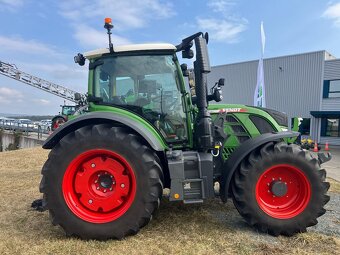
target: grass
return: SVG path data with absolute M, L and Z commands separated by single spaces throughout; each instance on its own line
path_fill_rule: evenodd
M 84 241 L 74 238 L 67 238 L 61 228 L 51 226 L 47 212 L 41 213 L 31 210 L 30 205 L 33 200 L 42 196 L 37 190 L 40 180 L 40 170 L 49 152 L 38 148 L 17 151 L 0 153 L 0 254 L 131 254 L 258 254 L 333 254 L 340 246 L 340 238 L 336 236 L 330 236 L 311 231 L 307 233 L 299 234 L 293 237 L 274 237 L 259 233 L 246 225 L 231 203 L 223 204 L 217 198 L 200 205 L 185 205 L 178 203 L 170 203 L 164 200 L 158 212 L 151 223 L 140 231 L 137 235 L 126 238 L 121 241 L 112 240 L 104 242 L 94 241 Z M 331 179 L 333 192 L 340 192 L 340 183 Z

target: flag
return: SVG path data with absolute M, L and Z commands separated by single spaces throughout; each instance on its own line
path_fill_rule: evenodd
M 263 65 L 263 60 L 265 45 L 265 35 L 263 26 L 263 22 L 261 22 L 261 57 L 259 60 L 257 74 L 257 81 L 254 96 L 254 106 L 262 107 L 266 107 L 265 94 L 264 74 Z

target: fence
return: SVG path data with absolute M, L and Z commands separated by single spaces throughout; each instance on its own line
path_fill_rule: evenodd
M 49 134 L 51 130 L 51 126 L 47 124 L 45 125 L 29 123 L 21 123 L 5 120 L 1 119 L 3 120 L 0 120 L 0 129 L 16 132 L 22 132 L 22 135 L 26 136 L 37 135 L 38 140 L 43 138 L 43 134 Z

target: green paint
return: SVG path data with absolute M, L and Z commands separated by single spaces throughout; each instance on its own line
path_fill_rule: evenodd
M 217 104 L 213 105 L 210 105 L 208 109 L 217 111 L 215 110 L 227 109 L 229 113 L 227 114 L 233 117 L 238 121 L 236 122 L 225 122 L 224 127 L 224 132 L 229 135 L 226 141 L 223 146 L 223 150 L 222 155 L 225 161 L 229 157 L 232 152 L 241 144 L 239 139 L 247 139 L 254 138 L 260 135 L 259 131 L 250 119 L 249 116 L 255 115 L 261 117 L 265 119 L 272 125 L 273 129 L 279 132 L 282 131 L 281 126 L 266 112 L 260 109 L 249 106 L 238 104 Z M 218 115 L 218 113 L 211 113 L 213 121 Z M 244 132 L 237 132 L 235 131 L 237 127 L 241 129 L 243 128 Z
M 152 125 L 136 114 L 133 113 L 120 108 L 113 107 L 111 106 L 97 105 L 93 103 L 89 103 L 89 111 L 92 112 L 109 112 L 113 114 L 120 115 L 128 118 L 140 124 L 153 136 L 158 140 L 164 149 L 167 149 L 168 147 L 163 138 Z
M 185 83 L 182 71 L 176 55 L 174 56 L 177 72 L 177 78 L 179 79 L 180 89 L 180 90 L 182 94 L 182 101 L 184 105 L 184 110 L 186 114 L 187 125 L 188 135 L 187 133 L 188 140 L 188 144 L 189 148 L 193 148 L 193 122 L 192 107 L 191 98 L 185 87 Z

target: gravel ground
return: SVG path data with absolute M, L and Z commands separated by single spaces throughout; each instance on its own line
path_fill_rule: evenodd
M 266 234 L 257 232 L 257 231 L 249 226 L 238 213 L 230 200 L 225 206 L 218 206 L 207 209 L 213 218 L 218 221 L 229 229 L 238 229 L 243 231 L 251 235 L 255 238 L 268 243 L 276 242 L 277 238 L 271 236 Z M 308 232 L 313 232 L 327 235 L 340 237 L 340 193 L 330 192 L 327 194 L 330 195 L 330 200 L 325 207 L 326 213 L 322 216 L 318 218 L 318 224 L 309 228 L 308 227 Z M 214 202 L 218 204 L 221 203 L 217 198 Z
M 329 192 L 330 197 L 330 201 L 327 203 L 325 207 L 327 211 L 324 215 L 318 218 L 319 223 L 318 224 L 314 226 L 309 228 L 309 232 L 310 231 L 321 233 L 328 235 L 332 235 L 340 237 L 340 195 L 339 193 Z

